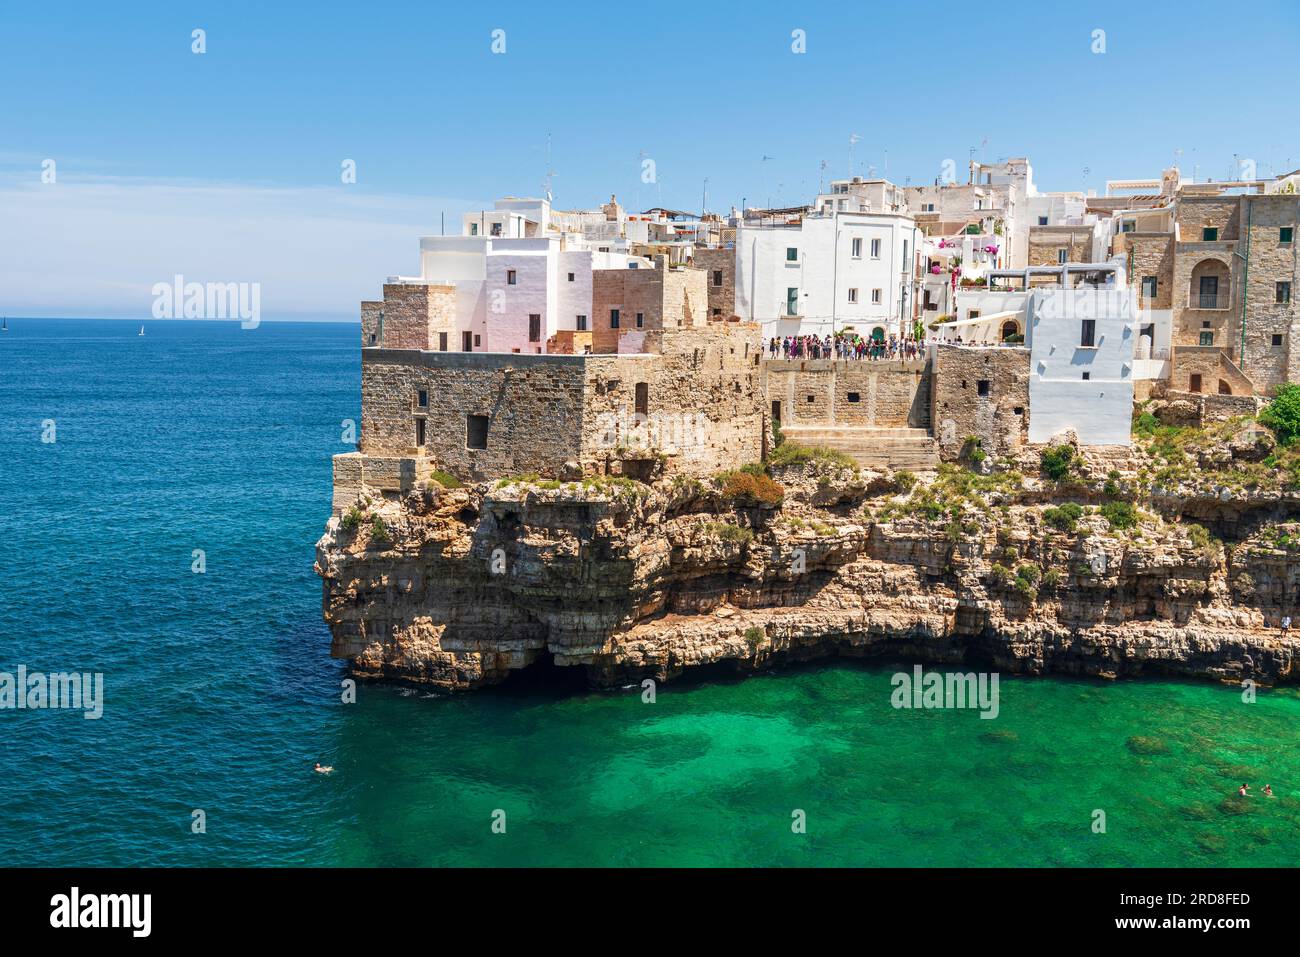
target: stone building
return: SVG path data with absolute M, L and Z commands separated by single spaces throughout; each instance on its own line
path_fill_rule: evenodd
M 1030 360 L 1030 349 L 1018 346 L 991 348 L 938 344 L 933 353 L 932 420 L 940 455 L 946 460 L 957 459 L 969 438 L 976 437 L 987 454 L 997 456 L 1010 454 L 1028 441 Z
M 695 247 L 691 264 L 705 272 L 708 300 L 708 317 L 714 321 L 728 319 L 736 314 L 735 290 L 736 286 L 736 250 L 734 246 L 729 247 L 713 248 Z
M 663 263 L 662 268 L 640 269 L 601 269 L 592 271 L 592 351 L 598 353 L 641 352 L 648 333 L 665 329 L 705 326 L 708 321 L 708 297 L 705 270 L 689 267 L 673 267 Z

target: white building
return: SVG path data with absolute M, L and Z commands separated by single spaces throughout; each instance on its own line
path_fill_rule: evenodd
M 814 334 L 823 335 L 850 329 L 860 335 L 883 337 L 902 332 L 909 324 L 915 294 L 914 267 L 920 234 L 910 217 L 902 213 L 835 212 L 806 215 L 794 224 L 760 224 L 747 222 L 738 227 L 736 241 L 736 312 L 745 320 L 761 323 L 764 337 Z
M 507 198 L 496 202 L 493 210 L 464 214 L 461 236 L 426 236 L 420 238 L 420 276 L 394 278 L 389 281 L 450 283 L 457 288 L 456 331 L 451 348 L 467 351 L 546 353 L 548 340 L 559 331 L 590 329 L 592 306 L 592 270 L 612 268 L 655 268 L 653 263 L 622 251 L 627 241 L 606 225 L 617 226 L 619 222 L 606 220 L 602 210 L 552 213 L 548 200 Z

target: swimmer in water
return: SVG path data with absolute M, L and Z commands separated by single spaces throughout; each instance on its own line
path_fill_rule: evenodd
M 323 766 L 318 762 L 316 762 L 313 770 L 318 773 L 325 774 L 329 774 L 334 770 L 332 766 Z
M 1244 783 L 1240 787 L 1238 791 L 1238 796 L 1248 796 L 1249 785 Z
M 1274 795 L 1270 785 L 1266 784 L 1263 790 L 1263 794 L 1268 797 L 1273 797 Z

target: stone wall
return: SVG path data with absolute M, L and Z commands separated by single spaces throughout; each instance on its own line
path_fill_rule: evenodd
M 1224 389 L 1231 395 L 1251 394 L 1254 390 L 1252 384 L 1223 354 L 1217 346 L 1191 346 L 1179 345 L 1174 347 L 1169 389 L 1186 392 L 1198 392 L 1202 394 L 1224 394 Z M 1193 376 L 1200 376 L 1200 389 L 1193 388 Z
M 1286 195 L 1250 196 L 1248 214 L 1242 225 L 1249 224 L 1249 243 L 1238 242 L 1239 252 L 1248 257 L 1243 279 L 1246 292 L 1245 313 L 1245 347 L 1240 360 L 1243 370 L 1255 385 L 1257 391 L 1266 394 L 1274 387 L 1300 378 L 1300 356 L 1294 347 L 1293 330 L 1297 320 L 1297 295 L 1300 291 L 1300 270 L 1298 266 L 1296 237 L 1300 230 L 1300 198 Z M 1291 283 L 1291 302 L 1276 302 L 1278 282 Z M 1293 239 L 1291 243 L 1280 243 L 1280 229 L 1291 226 Z
M 1138 290 L 1139 296 L 1143 295 L 1143 277 L 1152 276 L 1156 278 L 1156 296 L 1152 299 L 1142 299 L 1141 304 L 1144 309 L 1164 310 L 1173 309 L 1174 252 L 1173 247 L 1173 237 L 1171 233 L 1155 233 L 1133 232 L 1125 235 L 1129 250 L 1129 271 L 1130 283 Z
M 441 349 L 442 333 L 447 335 L 449 349 L 459 348 L 458 343 L 453 342 L 456 317 L 456 288 L 452 285 L 413 283 L 385 283 L 383 302 L 362 301 L 362 346 L 376 345 L 388 349 Z M 375 336 L 375 342 L 371 343 L 371 335 Z
M 763 362 L 764 386 L 770 409 L 780 402 L 782 424 L 894 428 L 925 428 L 929 421 L 929 381 L 925 360 L 886 361 L 785 360 L 777 359 Z
M 685 268 L 605 269 L 593 271 L 591 328 L 594 353 L 613 353 L 629 350 L 626 344 L 620 350 L 620 340 L 631 333 L 632 341 L 637 341 L 637 334 L 668 327 L 672 328 L 705 324 L 708 316 L 708 297 L 704 269 Z M 618 328 L 612 327 L 612 312 L 619 310 Z
M 1217 241 L 1235 241 L 1239 236 L 1241 199 L 1237 196 L 1214 196 L 1204 197 L 1179 195 L 1176 208 L 1176 221 L 1179 242 L 1197 242 L 1202 241 L 1204 227 L 1214 227 L 1219 230 Z
M 1067 261 L 1073 263 L 1091 262 L 1093 255 L 1092 245 L 1094 233 L 1092 227 L 1047 226 L 1043 227 L 1032 227 L 1029 232 L 1028 245 L 1028 266 L 1059 266 L 1059 249 L 1067 248 Z
M 728 319 L 736 314 L 735 305 L 735 272 L 736 250 L 732 248 L 696 248 L 693 255 L 693 265 L 705 271 L 708 301 L 708 316 L 711 320 Z
M 980 437 L 983 450 L 992 455 L 1008 455 L 1028 441 L 1030 355 L 1026 348 L 982 348 L 937 344 L 934 352 L 932 421 L 941 456 L 946 460 L 957 459 L 968 436 Z

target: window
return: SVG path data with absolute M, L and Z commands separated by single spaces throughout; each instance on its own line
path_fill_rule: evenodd
M 473 350 L 472 341 L 472 334 L 469 330 L 462 332 L 462 351 L 466 352 L 470 352 Z
M 871 258 L 876 259 L 880 259 L 881 247 L 881 239 L 871 239 Z
M 787 315 L 792 316 L 798 315 L 798 287 L 788 287 L 787 292 L 787 304 L 786 302 Z
M 639 312 L 636 315 L 635 322 L 636 328 L 643 328 L 644 314 Z
M 1047 226 L 1049 223 L 1049 218 L 1046 216 L 1038 216 L 1038 226 Z
M 969 310 L 967 318 L 970 319 L 976 319 L 981 315 L 980 310 Z
M 723 284 L 723 274 L 722 270 L 714 270 L 712 274 L 712 282 L 715 287 L 721 287 Z
M 620 314 L 618 309 L 610 309 L 610 329 L 619 329 Z
M 977 380 L 977 395 L 980 396 L 987 397 L 990 393 L 990 380 Z
M 797 262 L 798 258 L 798 250 L 794 247 L 787 247 L 786 252 L 786 262 Z
M 569 272 L 567 276 L 569 282 L 575 282 L 575 273 Z
M 540 321 L 541 319 L 540 314 L 529 314 L 529 342 L 540 342 L 540 336 L 541 330 Z
M 635 386 L 635 413 L 639 415 L 648 415 L 648 383 L 637 383 Z
M 1157 297 L 1158 284 L 1158 280 L 1156 276 L 1143 276 L 1141 282 L 1141 293 L 1143 298 L 1148 299 L 1153 299 Z
M 517 275 L 515 270 L 507 270 L 507 285 L 517 285 Z
M 848 303 L 858 303 L 858 288 L 848 288 Z
M 1272 347 L 1280 347 L 1283 343 L 1283 336 L 1280 334 L 1272 334 Z
M 377 333 L 371 333 L 369 337 L 369 341 L 371 345 L 376 344 L 377 338 Z
M 1189 392 L 1198 393 L 1202 391 L 1202 376 L 1198 373 L 1194 373 L 1189 376 Z
M 448 347 L 448 333 L 444 332 L 439 332 L 439 347 L 440 351 L 447 351 Z
M 1120 231 L 1122 233 L 1128 233 L 1136 231 L 1136 224 L 1135 220 L 1121 220 Z
M 878 288 L 872 290 L 871 298 L 872 304 L 880 304 L 882 301 L 882 290 Z
M 1067 254 L 1068 252 L 1066 248 L 1059 248 L 1057 252 L 1058 254 L 1058 264 L 1065 264 L 1067 261 Z
M 502 234 L 502 223 L 493 223 L 491 225 L 490 234 L 495 237 L 500 237 Z
M 815 402 L 815 396 L 811 394 L 806 396 L 806 402 L 811 403 Z
M 849 392 L 847 395 L 847 401 L 851 403 L 856 403 L 860 402 L 860 394 L 857 392 Z
M 1089 348 L 1095 347 L 1095 320 L 1091 319 L 1086 319 L 1081 321 L 1081 328 L 1080 347 Z
M 478 224 L 470 224 L 470 236 L 478 236 Z
M 1291 300 L 1291 281 L 1278 281 L 1276 284 L 1276 294 L 1275 302 L 1279 304 L 1289 303 Z
M 639 268 L 639 264 L 635 262 L 628 262 L 628 269 L 635 269 Z
M 860 238 L 853 238 L 851 245 L 851 254 L 853 258 L 861 258 L 862 252 L 862 242 Z
M 415 418 L 415 445 L 417 448 L 422 447 L 426 444 L 426 421 L 424 417 Z
M 417 407 L 422 408 L 428 408 L 428 394 L 427 390 L 418 390 L 417 395 Z
M 1279 242 L 1283 244 L 1288 244 L 1293 243 L 1294 227 L 1280 227 L 1279 232 Z
M 1199 345 L 1204 346 L 1213 346 L 1213 331 L 1202 331 L 1199 335 Z
M 489 421 L 488 416 L 467 414 L 466 419 L 466 449 L 487 449 L 487 444 Z
M 473 338 L 473 343 L 475 347 L 479 347 L 481 344 L 481 335 L 475 334 Z
M 1204 227 L 1202 230 L 1202 241 L 1209 242 L 1213 242 L 1218 240 L 1218 227 Z
M 1084 371 L 1082 374 L 1082 380 L 1086 381 L 1090 380 L 1090 372 Z
M 587 321 L 588 317 L 585 315 L 577 315 L 576 320 L 576 329 L 579 331 L 587 331 Z

